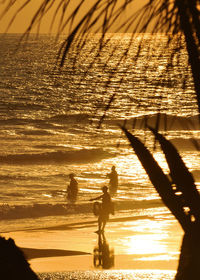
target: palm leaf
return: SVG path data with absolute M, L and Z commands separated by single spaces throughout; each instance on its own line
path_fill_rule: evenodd
M 192 175 L 189 171 L 182 159 L 180 155 L 174 145 L 169 141 L 161 134 L 159 133 L 154 129 L 150 127 L 148 128 L 152 131 L 156 138 L 159 142 L 164 153 L 170 170 L 170 173 L 172 180 L 176 185 L 181 192 L 182 192 L 184 200 L 186 204 L 190 209 L 196 220 L 200 221 L 200 197 L 199 192 L 198 192 Z
M 171 185 L 171 183 L 168 178 L 163 172 L 161 168 L 155 160 L 150 152 L 138 138 L 134 136 L 124 128 L 122 128 L 137 156 L 149 177 L 150 180 L 159 194 L 162 200 L 179 222 L 185 231 L 190 227 L 191 223 L 189 218 L 184 212 L 180 198 L 176 196 Z

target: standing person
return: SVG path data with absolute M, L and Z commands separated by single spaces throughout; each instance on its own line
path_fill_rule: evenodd
M 118 185 L 118 174 L 116 170 L 115 166 L 112 166 L 111 172 L 106 176 L 110 179 L 109 184 L 109 191 L 112 197 L 117 191 Z
M 67 198 L 70 203 L 75 203 L 77 199 L 78 191 L 78 184 L 75 178 L 74 179 L 74 175 L 72 172 L 70 175 L 69 173 L 70 183 L 67 188 Z
M 90 199 L 90 201 L 97 200 L 101 199 L 102 201 L 102 202 L 99 208 L 98 228 L 97 234 L 98 233 L 104 232 L 104 229 L 108 220 L 109 220 L 109 214 L 112 213 L 113 215 L 113 210 L 111 198 L 109 193 L 108 192 L 108 187 L 106 186 L 102 187 L 103 195 L 101 195 L 93 199 Z

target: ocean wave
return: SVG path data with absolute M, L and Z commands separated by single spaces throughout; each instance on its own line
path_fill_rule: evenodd
M 0 124 L 5 126 L 6 125 L 24 125 L 30 122 L 30 119 L 20 118 L 10 118 L 6 119 L 2 119 L 0 120 Z
M 171 115 L 163 113 L 162 113 L 160 114 L 159 115 L 159 129 L 162 130 L 169 130 L 167 131 L 174 130 L 199 130 L 199 115 L 189 116 L 183 116 Z M 145 129 L 147 124 L 150 126 L 155 127 L 158 118 L 158 114 L 151 114 L 149 115 L 144 115 L 139 117 L 135 117 L 128 119 L 126 123 L 128 127 L 130 125 L 133 127 L 137 129 Z M 114 119 L 116 120 L 106 120 L 105 122 L 115 125 L 118 124 L 123 124 L 125 120 L 118 120 Z
M 3 220 L 17 219 L 32 218 L 42 217 L 47 216 L 66 215 L 69 211 L 67 208 L 66 204 L 55 204 L 57 205 L 49 204 L 41 204 L 25 205 L 21 205 L 11 206 L 7 204 L 4 204 L 0 206 L 0 219 Z
M 82 164 L 86 163 L 99 161 L 105 158 L 114 157 L 114 154 L 111 153 L 103 150 L 104 149 L 83 149 L 81 150 L 67 151 L 47 152 L 43 153 L 27 154 L 17 154 L 1 155 L 0 158 L 0 162 L 3 164 L 49 164 L 66 163 L 70 164 L 77 163 Z
M 62 125 L 64 123 L 71 123 L 71 122 L 75 123 L 84 122 L 88 122 L 89 118 L 89 115 L 84 113 L 80 114 L 62 114 L 56 115 L 48 119 L 48 120 L 53 121 L 57 121 L 55 122 L 60 123 L 61 121 Z
M 40 136 L 52 135 L 53 133 L 50 132 L 45 130 L 24 130 L 20 132 L 20 134 L 27 135 L 27 136 L 31 135 L 29 136 L 33 135 Z
M 37 145 L 33 146 L 34 148 L 39 149 L 47 149 L 47 150 L 51 149 L 55 150 L 60 148 L 61 150 L 63 147 L 64 146 L 53 145 L 43 144 L 41 145 Z
M 30 124 L 37 128 L 48 129 L 61 129 L 66 127 L 66 124 L 71 124 L 71 123 L 75 124 L 84 123 L 89 123 L 89 115 L 87 114 L 60 114 L 48 118 L 42 119 L 22 118 L 9 118 L 4 120 L 0 120 L 0 122 L 4 125 L 25 125 Z
M 160 114 L 159 117 L 159 129 L 162 130 L 199 130 L 199 117 L 198 115 L 192 116 L 181 116 L 165 114 Z M 149 126 L 155 127 L 157 121 L 158 115 L 159 114 L 152 114 L 154 115 L 149 115 L 145 117 Z M 143 126 L 143 129 L 144 127 L 144 117 L 142 117 L 136 119 L 136 124 L 139 120 L 138 126 Z M 142 124 L 143 121 L 143 125 Z
M 0 124 L 1 124 L 5 126 L 6 125 L 10 126 L 15 125 L 20 125 L 18 126 L 24 125 L 31 124 L 36 126 L 49 128 L 49 126 L 53 127 L 55 127 L 51 124 L 46 123 L 46 121 L 41 119 L 24 118 L 19 118 L 15 117 L 17 118 L 12 118 L 2 119 L 0 120 Z
M 175 145 L 177 149 L 183 151 L 187 151 L 200 150 L 200 139 L 188 138 L 189 139 L 181 138 L 172 138 L 170 141 Z
M 51 130 L 65 129 L 67 124 L 80 124 L 90 123 L 90 115 L 82 113 L 84 114 L 62 114 L 53 116 L 49 118 L 43 119 L 16 118 L 12 118 L 4 119 L 0 120 L 0 124 L 3 126 L 28 125 L 33 125 L 39 131 L 35 130 L 31 131 L 26 129 L 23 134 L 34 133 L 39 134 L 41 133 L 40 129 L 53 129 Z M 159 129 L 162 130 L 199 130 L 199 115 L 189 116 L 180 116 L 162 113 L 159 113 Z M 150 126 L 155 127 L 158 118 L 158 114 L 151 114 L 147 115 L 143 115 L 138 117 L 133 117 L 127 120 L 126 124 L 133 127 L 137 129 L 146 129 L 146 123 Z M 103 122 L 112 125 L 117 126 L 120 124 L 124 125 L 124 119 L 107 119 Z
M 3 220 L 26 219 L 24 218 L 37 218 L 49 216 L 56 216 L 78 214 L 92 214 L 93 210 L 93 202 L 88 202 L 90 203 L 85 203 L 72 205 L 67 203 L 53 204 L 49 203 L 43 204 L 36 203 L 31 205 L 14 205 L 4 204 L 0 205 L 0 219 Z M 145 200 L 143 201 L 115 201 L 115 208 L 116 212 L 125 210 L 144 209 L 150 208 L 159 207 L 163 205 L 160 200 L 153 200 L 149 201 Z

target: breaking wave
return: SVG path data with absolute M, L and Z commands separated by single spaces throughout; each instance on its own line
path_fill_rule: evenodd
M 80 114 L 64 114 L 56 115 L 48 119 L 51 121 L 55 121 L 54 122 L 56 121 L 56 123 L 68 123 L 73 122 L 73 124 L 75 123 L 84 122 L 88 122 L 89 118 L 89 115 L 84 113 Z
M 159 129 L 162 130 L 169 130 L 167 131 L 174 130 L 199 130 L 199 115 L 191 116 L 183 116 L 171 115 L 163 113 L 162 113 L 160 114 L 159 115 Z M 151 114 L 149 115 L 145 115 L 138 117 L 134 117 L 130 119 L 126 122 L 127 125 L 131 125 L 133 127 L 137 129 L 145 129 L 147 123 L 150 126 L 155 127 L 156 124 L 158 119 L 158 114 Z M 123 124 L 124 120 L 108 120 L 104 122 L 106 122 L 115 125 L 119 124 L 119 123 Z
M 188 139 L 182 138 L 172 138 L 171 141 L 178 149 L 179 150 L 183 151 L 187 151 L 200 150 L 200 141 L 199 139 L 189 138 Z
M 76 163 L 82 164 L 86 163 L 99 161 L 105 158 L 114 157 L 114 154 L 108 152 L 103 150 L 104 149 L 83 149 L 81 150 L 67 151 L 47 152 L 43 153 L 27 154 L 18 154 L 1 155 L 0 158 L 0 162 L 3 164 L 42 164 L 65 163 L 71 164 Z
M 12 205 L 4 204 L 0 205 L 0 220 L 10 220 L 30 218 L 36 218 L 48 216 L 56 216 L 78 214 L 85 214 L 92 213 L 93 204 L 91 203 L 85 203 L 72 205 L 64 203 L 56 204 L 49 204 L 51 203 L 41 204 L 37 203 L 30 205 Z M 115 210 L 118 211 L 140 209 L 144 209 L 158 207 L 162 206 L 161 200 L 153 200 L 149 201 L 145 200 L 143 201 L 119 201 L 115 202 Z

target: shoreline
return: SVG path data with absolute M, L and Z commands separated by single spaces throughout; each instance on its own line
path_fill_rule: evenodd
M 99 252 L 104 244 L 108 250 L 113 253 L 113 264 L 110 268 L 116 270 L 135 270 L 139 269 L 148 270 L 156 270 L 154 269 L 175 271 L 178 265 L 179 251 L 182 238 L 182 232 L 179 225 L 174 219 L 167 223 L 163 220 L 156 220 L 151 217 L 141 215 L 140 217 L 121 217 L 111 218 L 106 227 L 105 235 L 100 238 L 95 232 L 97 227 L 97 221 L 93 219 L 89 220 L 82 220 L 71 223 L 72 222 L 55 226 L 24 230 L 4 233 L 2 234 L 6 239 L 10 237 L 13 238 L 17 246 L 21 248 L 28 260 L 32 268 L 36 273 L 83 270 L 102 270 L 101 266 L 94 267 L 94 252 Z

